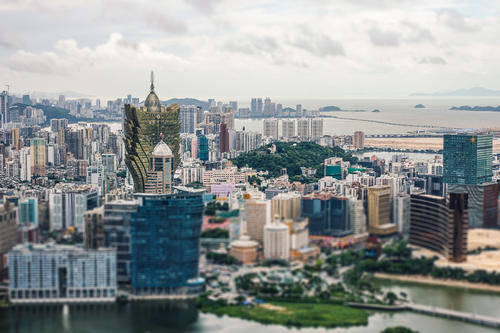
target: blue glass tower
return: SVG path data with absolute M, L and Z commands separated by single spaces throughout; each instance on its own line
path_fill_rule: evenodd
M 324 236 L 341 237 L 352 233 L 352 229 L 349 220 L 349 203 L 347 198 L 333 196 L 326 194 L 317 194 L 319 195 L 306 196 L 302 198 L 302 217 L 307 217 L 309 220 L 309 231 L 311 235 L 320 236 Z
M 131 219 L 131 283 L 133 293 L 137 295 L 161 295 L 199 293 L 204 290 L 204 281 L 198 278 L 198 271 L 202 217 L 204 207 L 201 194 L 191 193 L 176 193 L 174 194 L 136 194 L 139 201 L 138 211 L 132 214 Z
M 443 159 L 444 169 L 443 182 L 449 184 L 459 184 L 474 185 L 492 181 L 492 134 L 457 134 L 455 135 L 444 135 L 444 144 Z
M 208 140 L 206 136 L 204 135 L 200 135 L 198 138 L 198 146 L 199 150 L 198 152 L 198 156 L 201 161 L 208 161 L 209 157 L 209 153 Z

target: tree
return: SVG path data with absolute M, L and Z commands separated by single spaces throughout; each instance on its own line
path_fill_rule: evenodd
M 396 327 L 389 327 L 380 332 L 382 333 L 419 333 L 419 332 L 403 326 L 398 326 Z

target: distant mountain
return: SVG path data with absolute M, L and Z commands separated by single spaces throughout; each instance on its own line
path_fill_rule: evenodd
M 500 110 L 500 106 L 495 106 L 497 107 L 491 106 L 475 106 L 473 107 L 466 105 L 458 107 L 454 106 L 449 109 L 452 110 L 471 111 L 488 111 L 499 112 Z
M 57 107 L 43 105 L 41 104 L 37 104 L 32 107 L 39 109 L 42 109 L 46 118 L 46 124 L 49 124 L 51 119 L 59 119 L 63 118 L 68 120 L 69 123 L 75 123 L 79 121 L 85 121 L 90 119 L 82 118 L 77 118 L 69 113 L 69 110 Z M 21 113 L 28 105 L 20 103 L 17 103 L 12 106 L 17 108 Z
M 192 105 L 201 107 L 204 110 L 209 110 L 210 106 L 210 104 L 206 101 L 204 101 L 192 98 L 173 98 L 168 100 L 160 102 L 163 104 L 170 105 L 174 103 L 177 103 L 181 105 Z
M 422 104 L 418 104 L 413 107 L 415 108 L 424 108 L 426 107 Z
M 493 90 L 481 87 L 475 87 L 468 89 L 462 89 L 451 91 L 445 91 L 430 93 L 414 93 L 409 96 L 454 96 L 458 97 L 460 96 L 483 97 L 500 96 L 500 90 Z
M 31 91 L 33 92 L 29 92 L 26 94 L 29 94 L 31 98 L 44 99 L 58 99 L 59 95 L 64 95 L 66 99 L 92 98 L 91 97 L 93 96 L 90 95 L 77 92 L 73 91 L 65 91 L 52 93 L 48 92 Z M 20 96 L 23 94 L 14 94 Z
M 337 111 L 341 111 L 341 108 L 340 108 L 336 106 L 323 106 L 325 107 L 320 107 L 319 110 L 320 112 Z

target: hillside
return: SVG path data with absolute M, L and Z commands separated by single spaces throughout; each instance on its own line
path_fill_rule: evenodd
M 316 168 L 321 173 L 324 159 L 331 157 L 341 157 L 353 164 L 357 162 L 357 158 L 346 152 L 339 147 L 330 148 L 321 146 L 312 142 L 291 143 L 281 142 L 276 142 L 276 154 L 271 154 L 269 150 L 270 145 L 264 146 L 260 148 L 241 155 L 231 161 L 239 167 L 249 166 L 259 171 L 268 171 L 272 177 L 276 177 L 280 175 L 280 170 L 286 167 L 288 175 L 292 177 L 301 175 L 300 167 L 307 167 Z
M 44 114 L 46 118 L 46 124 L 50 123 L 50 119 L 63 119 L 61 118 L 68 119 L 68 123 L 75 123 L 79 121 L 84 121 L 88 119 L 82 118 L 77 118 L 69 113 L 69 110 L 57 107 L 43 105 L 41 104 L 37 104 L 32 107 L 43 110 Z M 18 103 L 13 105 L 18 107 L 21 112 L 29 105 Z
M 197 99 L 191 98 L 174 98 L 164 101 L 162 101 L 162 104 L 169 105 L 174 104 L 172 103 L 177 103 L 181 105 L 192 105 L 201 107 L 204 110 L 209 110 L 210 106 L 208 102 L 206 101 L 202 101 Z

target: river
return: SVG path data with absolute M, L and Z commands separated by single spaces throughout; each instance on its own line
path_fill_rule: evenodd
M 424 333 L 441 332 L 466 333 L 472 332 L 477 333 L 497 332 L 497 330 L 456 321 L 408 312 L 378 312 L 370 316 L 368 326 L 332 329 L 312 328 L 296 329 L 273 325 L 266 326 L 255 322 L 226 317 L 220 318 L 214 315 L 201 313 L 189 302 L 176 302 L 174 303 L 154 303 L 71 306 L 65 309 L 61 306 L 0 309 L 0 332 L 20 332 L 47 333 L 60 332 L 91 333 L 117 332 L 121 333 L 158 332 L 172 333 L 182 332 L 225 333 L 240 332 L 247 333 L 264 332 L 274 333 L 295 332 L 308 333 L 341 332 L 352 333 L 379 332 L 389 326 L 403 325 Z M 386 291 L 390 289 L 398 293 L 404 291 L 416 303 L 431 305 L 497 317 L 500 316 L 500 295 L 458 289 L 384 282 L 381 287 Z

